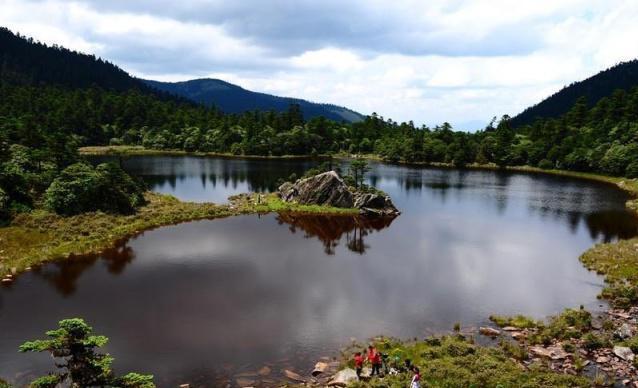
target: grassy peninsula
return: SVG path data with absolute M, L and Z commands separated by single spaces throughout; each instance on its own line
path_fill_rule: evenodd
M 171 196 L 148 192 L 144 194 L 148 204 L 140 207 L 134 214 L 125 215 L 100 212 L 89 212 L 65 217 L 43 209 L 17 215 L 7 227 L 0 228 L 0 274 L 13 276 L 29 267 L 54 259 L 61 259 L 80 254 L 97 253 L 112 246 L 118 241 L 149 229 L 193 220 L 221 218 L 236 215 L 254 213 L 283 212 L 334 214 L 359 214 L 357 209 L 336 208 L 314 205 L 301 205 L 280 200 L 275 194 L 252 194 L 232 197 L 229 204 L 223 204 L 183 202 Z

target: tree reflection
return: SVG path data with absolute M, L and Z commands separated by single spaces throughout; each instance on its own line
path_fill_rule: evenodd
M 291 232 L 296 233 L 298 229 L 304 232 L 306 238 L 317 238 L 323 243 L 325 253 L 331 255 L 335 253 L 335 249 L 345 234 L 346 246 L 349 250 L 363 255 L 369 247 L 365 242 L 365 237 L 375 231 L 379 231 L 390 226 L 395 217 L 374 217 L 352 216 L 314 215 L 303 215 L 288 213 L 278 215 L 277 219 L 280 224 L 288 224 Z
M 95 264 L 100 259 L 104 262 L 109 273 L 116 275 L 121 274 L 129 263 L 134 259 L 134 253 L 131 248 L 120 243 L 117 247 L 108 249 L 99 254 L 93 254 L 71 257 L 67 260 L 54 262 L 40 267 L 34 267 L 33 272 L 34 275 L 42 278 L 56 289 L 62 296 L 71 296 L 76 290 L 77 286 L 77 282 L 81 275 Z

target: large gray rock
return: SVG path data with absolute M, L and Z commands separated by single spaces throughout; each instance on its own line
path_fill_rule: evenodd
M 300 179 L 293 184 L 289 183 L 285 183 L 279 187 L 279 191 L 281 198 L 285 201 L 296 201 L 301 204 L 312 204 L 344 208 L 352 208 L 354 203 L 354 198 L 347 186 L 335 171 L 330 171 L 304 179 Z
M 377 193 L 363 193 L 357 192 L 353 193 L 336 172 L 330 171 L 307 178 L 298 180 L 294 183 L 287 182 L 278 187 L 279 195 L 286 202 L 295 201 L 301 204 L 311 204 L 329 206 L 341 208 L 356 208 L 360 209 L 361 214 L 377 216 L 395 216 L 401 214 L 394 205 L 388 196 Z
M 358 381 L 358 378 L 356 374 L 356 371 L 350 368 L 346 368 L 341 370 L 334 375 L 332 379 L 328 384 L 328 386 L 335 387 L 345 387 L 351 382 Z
M 383 195 L 376 193 L 359 193 L 355 195 L 354 207 L 360 209 L 362 214 L 385 216 L 396 215 L 401 214 L 392 202 L 389 196 Z
M 624 360 L 629 361 L 633 361 L 635 357 L 634 353 L 632 351 L 629 347 L 615 346 L 614 345 L 613 351 L 616 356 Z

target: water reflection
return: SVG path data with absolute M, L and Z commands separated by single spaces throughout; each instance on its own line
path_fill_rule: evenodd
M 106 161 L 116 161 L 127 171 L 141 177 L 156 191 L 174 195 L 183 200 L 202 202 L 207 201 L 220 203 L 226 201 L 229 196 L 245 192 L 269 192 L 275 190 L 279 181 L 287 178 L 294 174 L 299 177 L 308 169 L 317 165 L 320 161 L 311 159 L 279 160 L 271 160 L 267 159 L 251 160 L 226 159 L 199 157 L 163 156 L 150 157 L 138 156 L 129 157 L 121 160 L 113 156 L 101 156 L 89 158 L 95 163 Z
M 296 233 L 299 228 L 305 233 L 304 236 L 308 238 L 317 238 L 324 244 L 324 252 L 329 255 L 335 255 L 335 249 L 345 233 L 346 246 L 349 250 L 360 254 L 364 254 L 369 246 L 365 244 L 365 237 L 375 231 L 379 231 L 390 226 L 395 217 L 375 217 L 349 216 L 307 215 L 299 215 L 288 213 L 277 215 L 277 219 L 280 224 L 288 224 L 291 233 Z
M 71 257 L 66 260 L 53 262 L 47 265 L 34 267 L 32 272 L 34 276 L 41 278 L 48 284 L 52 286 L 58 293 L 65 297 L 70 296 L 76 292 L 77 288 L 77 283 L 83 273 L 91 268 L 100 260 L 105 267 L 108 273 L 112 275 L 120 275 L 125 269 L 135 258 L 135 254 L 132 248 L 121 241 L 116 247 L 107 249 L 99 254 L 84 255 L 79 257 Z
M 218 380 L 253 373 L 266 364 L 275 372 L 285 368 L 309 368 L 319 356 L 329 355 L 352 337 L 363 339 L 382 333 L 402 337 L 414 337 L 433 330 L 446 330 L 459 321 L 466 325 L 482 324 L 491 313 L 543 316 L 557 312 L 568 306 L 597 306 L 602 279 L 584 269 L 577 257 L 594 243 L 636 236 L 637 220 L 623 209 L 626 195 L 610 186 L 557 177 L 484 171 L 466 172 L 373 164 L 368 179 L 391 196 L 403 214 L 395 219 L 290 215 L 243 216 L 181 224 L 149 231 L 99 255 L 46 265 L 17 278 L 12 285 L 0 288 L 0 370 L 12 380 L 16 373 L 46 371 L 52 366 L 47 355 L 16 355 L 16 347 L 25 339 L 38 337 L 59 319 L 74 316 L 86 317 L 98 331 L 112 338 L 108 351 L 115 355 L 118 371 L 138 370 L 155 374 L 160 386 L 172 386 L 186 382 L 214 387 Z M 126 160 L 157 188 L 186 199 L 212 200 L 252 189 L 270 190 L 276 180 L 304 167 L 283 163 L 186 158 Z M 14 378 L 19 386 L 27 379 Z

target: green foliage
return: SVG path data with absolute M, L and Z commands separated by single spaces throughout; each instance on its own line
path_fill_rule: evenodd
M 484 347 L 473 345 L 469 340 L 457 335 L 407 343 L 386 339 L 376 342 L 377 348 L 382 352 L 390 355 L 390 359 L 395 360 L 395 354 L 399 358 L 396 362 L 400 365 L 407 358 L 421 370 L 422 385 L 429 387 L 505 387 L 509 388 L 520 387 L 589 387 L 591 383 L 586 378 L 556 373 L 541 365 L 531 365 L 527 371 L 511 358 L 525 359 L 525 349 L 515 344 L 503 344 L 498 347 Z M 409 385 L 412 373 L 401 373 L 393 376 L 386 376 L 382 379 L 374 378 L 366 382 L 357 382 L 350 385 L 353 387 L 394 387 L 401 388 Z
M 97 210 L 114 213 L 132 213 L 135 207 L 144 203 L 144 186 L 139 181 L 135 180 L 114 164 L 101 164 L 94 168 L 88 164 L 78 163 L 65 168 L 45 192 L 45 203 L 48 208 L 60 214 L 70 215 Z
M 7 382 L 0 378 L 0 388 L 10 388 L 10 386 Z
M 352 179 L 355 188 L 362 187 L 366 172 L 369 171 L 369 167 L 367 161 L 360 159 L 356 159 L 351 161 L 349 168 L 349 175 Z
M 566 340 L 572 338 L 580 338 L 591 330 L 591 313 L 582 308 L 578 309 L 565 309 L 560 315 L 553 316 L 547 324 L 537 323 L 538 332 L 530 336 L 530 343 L 548 345 L 554 339 Z
M 10 199 L 9 197 L 4 190 L 0 187 L 0 224 L 7 221 L 9 218 L 10 213 L 9 212 Z
M 531 318 L 522 315 L 510 316 L 512 317 L 507 316 L 491 315 L 489 318 L 490 320 L 500 327 L 504 327 L 509 326 L 518 328 L 522 329 L 527 328 L 533 328 L 537 327 L 538 323 Z
M 93 329 L 79 318 L 61 320 L 57 329 L 46 332 L 49 339 L 26 342 L 19 347 L 20 352 L 49 352 L 56 361 L 56 367 L 61 371 L 38 378 L 31 385 L 37 387 L 53 387 L 63 384 L 69 383 L 73 386 L 108 386 L 141 387 L 147 388 L 154 387 L 151 376 L 132 373 L 121 377 L 116 377 L 111 369 L 113 358 L 106 354 L 97 353 L 96 349 L 103 346 L 109 341 L 105 336 L 93 335 Z
M 117 379 L 115 385 L 122 388 L 153 388 L 156 386 L 153 382 L 153 376 L 149 375 L 143 375 L 136 373 L 129 373 Z
M 583 346 L 586 350 L 590 351 L 602 348 L 611 346 L 610 340 L 602 335 L 597 335 L 592 332 L 583 335 Z

